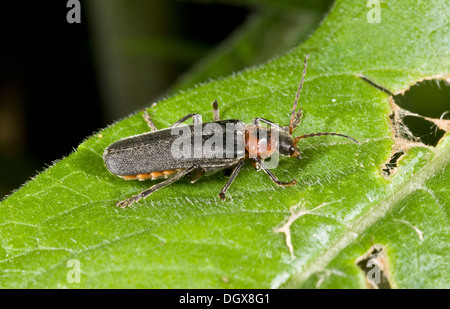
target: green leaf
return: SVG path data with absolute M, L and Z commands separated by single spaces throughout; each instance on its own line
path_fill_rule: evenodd
M 241 119 L 248 123 L 257 115 L 282 124 L 287 124 L 306 54 L 311 54 L 300 103 L 305 115 L 295 135 L 324 131 L 348 134 L 362 142 L 358 145 L 346 139 L 330 136 L 307 139 L 299 144 L 303 153 L 303 160 L 282 159 L 274 172 L 281 180 L 298 179 L 299 186 L 284 188 L 276 187 L 267 176 L 247 165 L 230 188 L 226 203 L 216 197 L 226 179 L 219 175 L 203 178 L 192 186 L 185 178 L 127 209 L 116 209 L 114 203 L 149 187 L 149 182 L 125 181 L 107 172 L 102 159 L 104 148 L 120 138 L 149 131 L 140 113 L 120 121 L 86 140 L 73 154 L 51 166 L 0 204 L 0 287 L 69 288 L 145 287 L 156 288 L 240 288 L 299 287 L 366 288 L 365 276 L 357 263 L 374 244 L 382 247 L 384 255 L 382 271 L 394 288 L 450 287 L 448 271 L 449 249 L 449 137 L 447 133 L 435 148 L 403 139 L 392 126 L 389 117 L 393 107 L 386 92 L 400 93 L 421 79 L 446 79 L 449 75 L 448 3 L 444 1 L 397 1 L 381 5 L 381 23 L 368 23 L 366 2 L 337 1 L 322 25 L 303 45 L 264 65 L 190 90 L 153 105 L 149 112 L 159 128 L 167 127 L 186 114 L 200 112 L 205 120 L 211 117 L 211 101 L 219 99 L 222 119 Z M 392 154 L 394 145 L 407 153 L 397 162 L 397 171 L 389 177 L 383 176 L 382 167 Z M 80 262 L 81 283 L 71 283 L 73 267 L 67 264 L 72 258 Z M 387 89 L 382 92 L 375 84 Z

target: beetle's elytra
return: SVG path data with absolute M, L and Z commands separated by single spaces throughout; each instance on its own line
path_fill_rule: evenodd
M 194 182 L 204 175 L 208 175 L 220 171 L 231 171 L 231 176 L 218 195 L 221 199 L 225 201 L 225 194 L 244 165 L 246 159 L 250 160 L 257 170 L 262 169 L 278 186 L 289 186 L 297 184 L 296 180 L 285 182 L 280 181 L 265 165 L 264 160 L 270 158 L 276 153 L 281 155 L 301 159 L 297 144 L 300 139 L 323 135 L 333 135 L 348 138 L 358 143 L 355 139 L 344 134 L 327 132 L 307 134 L 294 137 L 293 132 L 300 122 L 302 115 L 302 109 L 296 110 L 306 71 L 308 55 L 305 59 L 303 72 L 298 90 L 294 102 L 291 114 L 289 126 L 282 127 L 268 120 L 259 117 L 254 119 L 251 124 L 247 125 L 240 120 L 220 120 L 217 100 L 213 102 L 213 123 L 202 123 L 201 116 L 197 114 L 186 115 L 170 127 L 166 129 L 158 130 L 146 112 L 144 112 L 144 118 L 152 131 L 146 133 L 126 138 L 113 143 L 106 148 L 103 156 L 107 169 L 112 173 L 127 180 L 166 179 L 146 190 L 123 201 L 118 202 L 117 206 L 124 208 L 148 196 L 154 192 L 186 176 Z M 181 126 L 184 122 L 193 117 L 193 124 L 189 126 Z M 182 139 L 179 134 L 174 134 L 174 130 L 187 132 Z M 211 140 L 214 135 L 214 147 L 204 147 Z M 222 132 L 220 136 L 216 138 L 216 132 Z M 266 126 L 261 126 L 261 122 L 265 122 Z M 184 147 L 179 147 L 180 140 Z

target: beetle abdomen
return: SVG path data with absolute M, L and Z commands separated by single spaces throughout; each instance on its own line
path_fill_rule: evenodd
M 171 155 L 170 150 L 174 137 L 170 135 L 170 130 L 161 130 L 155 132 L 147 133 L 120 140 L 110 145 L 105 151 L 103 156 L 106 166 L 111 173 L 122 177 L 127 176 L 132 177 L 138 175 L 145 175 L 168 170 L 183 169 L 189 167 L 189 163 L 174 160 Z M 151 178 L 152 176 L 146 177 Z
M 190 150 L 187 152 L 187 156 L 178 156 L 179 152 L 177 148 L 172 147 L 175 141 L 180 138 L 180 135 L 174 135 L 171 128 L 156 131 L 134 136 L 120 140 L 107 147 L 103 156 L 107 168 L 112 174 L 130 179 L 142 179 L 163 177 L 158 174 L 159 172 L 173 170 L 181 170 L 186 169 L 194 165 L 202 166 L 206 170 L 211 169 L 216 170 L 231 166 L 237 163 L 239 159 L 245 157 L 245 151 L 242 127 L 244 127 L 242 122 L 238 120 L 228 120 L 214 123 L 219 129 L 223 129 L 223 136 L 220 137 L 223 142 L 218 153 L 217 157 L 212 156 L 211 150 L 207 147 L 203 147 L 210 139 L 212 135 L 205 132 L 200 133 L 201 138 L 198 146 L 195 141 L 198 135 L 195 131 L 193 125 L 188 126 L 190 134 L 187 135 Z M 227 152 L 227 138 L 232 138 L 232 150 Z M 195 155 L 199 147 L 202 147 L 200 156 Z M 210 124 L 206 123 L 203 126 L 203 128 Z M 242 148 L 237 146 L 242 144 Z

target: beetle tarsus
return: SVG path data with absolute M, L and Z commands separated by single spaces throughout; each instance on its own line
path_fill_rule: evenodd
M 142 197 L 141 193 L 132 197 L 122 201 L 117 202 L 116 205 L 117 206 L 121 208 L 125 208 L 130 206 L 134 204 L 134 203 L 139 201 Z
M 144 109 L 143 112 L 143 117 L 149 127 L 150 127 L 152 133 L 153 132 L 158 130 L 147 111 L 147 110 Z
M 212 113 L 213 111 L 213 120 L 216 121 L 220 121 L 220 117 L 219 113 L 218 102 L 216 99 L 212 104 L 213 108 Z
M 219 198 L 223 201 L 227 200 L 226 199 L 225 193 L 224 192 L 220 192 L 218 195 Z
M 273 181 L 279 186 L 292 186 L 297 184 L 297 180 L 294 179 L 289 182 L 277 181 Z
M 283 185 L 286 186 L 292 186 L 297 184 L 297 180 L 294 179 L 289 182 L 280 184 L 283 186 Z

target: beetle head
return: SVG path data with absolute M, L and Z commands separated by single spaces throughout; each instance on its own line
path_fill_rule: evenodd
M 279 132 L 279 153 L 283 156 L 296 157 L 294 158 L 301 159 L 300 152 L 292 135 L 291 134 L 290 136 L 289 131 L 284 130 Z

